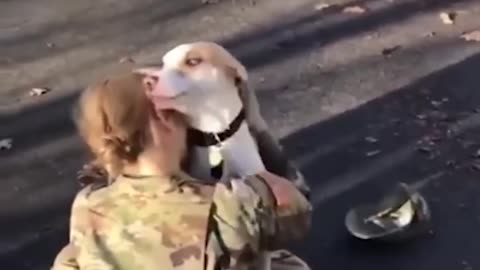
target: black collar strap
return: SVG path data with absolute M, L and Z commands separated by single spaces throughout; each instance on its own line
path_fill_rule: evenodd
M 243 108 L 242 108 L 239 113 L 235 118 L 230 124 L 228 128 L 224 131 L 220 133 L 216 133 L 204 132 L 196 129 L 190 128 L 187 135 L 188 137 L 188 141 L 189 145 L 193 145 L 205 147 L 216 145 L 226 140 L 232 136 L 232 135 L 238 131 L 242 123 L 245 119 L 245 112 Z

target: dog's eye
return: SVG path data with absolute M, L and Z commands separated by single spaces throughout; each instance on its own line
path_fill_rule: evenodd
M 191 67 L 193 67 L 201 63 L 202 61 L 202 59 L 198 58 L 188 58 L 190 59 L 186 59 L 185 64 Z

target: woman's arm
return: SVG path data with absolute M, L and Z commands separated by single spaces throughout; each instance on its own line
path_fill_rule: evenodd
M 226 183 L 218 183 L 214 196 L 214 201 L 216 208 L 214 215 L 218 225 L 219 232 L 224 241 L 227 248 L 239 251 L 247 247 L 253 252 L 277 248 L 285 242 L 297 239 L 305 235 L 310 227 L 311 207 L 305 197 L 286 179 L 267 173 L 260 174 L 243 179 L 232 180 Z
M 70 221 L 70 231 L 69 242 L 57 255 L 52 266 L 51 270 L 76 270 L 80 269 L 77 261 L 77 257 L 80 250 L 79 243 L 81 243 L 84 233 L 87 228 L 88 220 L 87 215 L 88 211 L 87 196 L 92 192 L 92 185 L 87 186 L 78 193 L 75 198 L 72 207 Z
M 78 270 L 80 269 L 78 264 L 76 260 L 76 256 L 77 252 L 76 247 L 71 243 L 69 243 L 58 253 L 56 257 L 52 267 L 51 270 Z
M 268 244 L 268 248 L 277 248 L 289 242 L 302 239 L 307 234 L 311 226 L 311 219 L 312 207 L 307 199 L 289 180 L 266 171 L 248 178 L 244 181 L 251 186 L 261 197 L 263 202 L 268 202 L 268 206 L 274 208 L 275 228 L 275 233 L 269 237 Z

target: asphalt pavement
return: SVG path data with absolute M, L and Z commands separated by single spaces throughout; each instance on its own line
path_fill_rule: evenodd
M 419 0 L 295 1 L 263 0 L 223 0 L 213 4 L 204 4 L 199 0 L 166 1 L 156 0 L 93 0 L 77 1 L 49 0 L 2 0 L 0 7 L 0 140 L 12 139 L 12 148 L 0 150 L 0 264 L 3 269 L 28 270 L 46 270 L 67 238 L 69 208 L 76 190 L 75 175 L 86 156 L 70 120 L 70 108 L 79 90 L 94 78 L 108 71 L 126 55 L 140 62 L 156 62 L 165 51 L 179 43 L 198 40 L 218 41 L 229 49 L 246 64 L 251 74 L 251 85 L 258 93 L 264 116 L 289 153 L 300 165 L 313 189 L 314 229 L 306 240 L 293 248 L 316 269 L 441 269 L 452 270 L 480 269 L 480 259 L 477 255 L 480 245 L 480 196 L 480 42 L 463 40 L 460 35 L 480 28 L 480 1 Z M 432 206 L 434 228 L 422 238 L 400 245 L 380 245 L 356 240 L 348 235 L 343 223 L 346 212 L 358 203 L 374 201 L 400 181 L 425 184 L 421 191 Z M 31 88 L 46 88 L 48 92 L 39 96 L 31 96 Z M 454 23 L 448 24 L 439 17 L 442 12 L 449 13 Z

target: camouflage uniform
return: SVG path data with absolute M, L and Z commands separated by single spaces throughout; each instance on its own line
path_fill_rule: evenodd
M 279 230 L 297 230 L 298 224 L 279 224 L 278 213 L 274 213 L 272 193 L 260 177 L 250 177 L 244 180 L 233 180 L 227 183 L 208 184 L 195 180 L 184 174 L 179 174 L 169 179 L 158 179 L 158 177 L 138 178 L 122 176 L 108 186 L 89 185 L 80 191 L 74 200 L 71 217 L 70 243 L 57 255 L 52 270 L 71 270 L 75 269 L 88 270 L 138 270 L 203 269 L 210 270 L 233 269 L 258 269 L 255 259 L 259 251 L 277 247 Z M 270 252 L 272 259 L 271 269 L 311 269 L 297 257 L 286 251 Z M 309 221 L 309 204 L 305 199 L 304 214 Z

